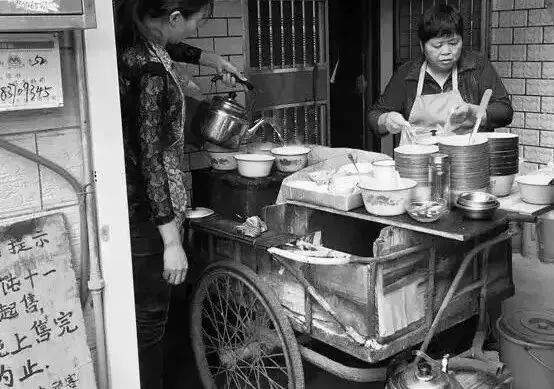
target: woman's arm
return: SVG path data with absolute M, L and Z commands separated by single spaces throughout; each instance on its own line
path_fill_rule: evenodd
M 141 76 L 139 88 L 140 89 L 139 98 L 138 136 L 140 145 L 140 166 L 145 182 L 147 196 L 150 204 L 153 221 L 157 225 L 164 244 L 164 279 L 172 284 L 179 284 L 184 280 L 188 266 L 187 259 L 182 244 L 179 229 L 174 219 L 175 217 L 169 187 L 169 180 L 164 166 L 162 137 L 163 135 L 164 97 L 166 93 L 165 80 L 162 70 L 155 72 L 146 72 Z
M 394 132 L 401 127 L 406 125 L 407 121 L 403 118 L 402 114 L 403 108 L 405 104 L 404 99 L 405 98 L 404 83 L 405 72 L 401 67 L 393 76 L 387 85 L 384 92 L 377 101 L 371 108 L 368 114 L 368 123 L 371 130 L 376 134 L 381 135 L 385 135 L 390 132 Z
M 486 112 L 486 121 L 485 126 L 489 129 L 508 126 L 512 122 L 513 114 L 513 108 L 508 93 L 496 71 L 490 62 L 486 58 L 484 61 L 484 65 L 480 79 L 480 94 L 482 95 L 486 89 L 492 89 L 493 92 L 488 106 Z
M 170 44 L 166 45 L 166 49 L 173 61 L 178 62 L 182 62 L 210 67 L 216 70 L 218 74 L 225 72 L 232 74 L 240 79 L 247 80 L 238 70 L 235 66 L 216 53 L 211 52 L 207 52 L 193 46 L 191 46 L 185 43 L 179 43 L 177 44 Z M 230 80 L 225 78 L 226 83 L 230 84 L 234 83 Z

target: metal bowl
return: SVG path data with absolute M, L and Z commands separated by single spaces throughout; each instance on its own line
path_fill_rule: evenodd
M 457 203 L 465 207 L 473 209 L 485 209 L 498 207 L 499 204 L 496 196 L 490 194 L 485 192 L 475 191 L 469 192 L 463 192 L 458 196 Z
M 483 220 L 487 219 L 491 219 L 495 212 L 498 207 L 498 205 L 488 208 L 484 208 L 478 209 L 469 207 L 456 203 L 456 205 L 460 210 L 462 212 L 463 216 L 469 219 Z

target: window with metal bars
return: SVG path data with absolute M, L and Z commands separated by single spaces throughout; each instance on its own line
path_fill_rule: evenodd
M 259 93 L 253 93 L 248 98 L 253 118 L 262 117 L 270 118 L 287 142 L 328 144 L 329 103 L 328 48 L 328 7 L 327 0 L 243 0 L 248 22 L 247 54 L 248 76 Z M 263 140 L 277 141 L 275 134 L 268 130 L 259 132 Z
M 417 28 L 419 19 L 426 9 L 438 3 L 445 3 L 454 6 L 460 10 L 464 19 L 464 46 L 483 53 L 487 54 L 488 30 L 490 0 L 395 0 L 395 66 L 398 67 L 403 63 L 421 54 L 420 43 L 417 34 Z

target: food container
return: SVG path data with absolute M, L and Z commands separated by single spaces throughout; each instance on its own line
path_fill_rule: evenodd
M 553 177 L 541 174 L 533 174 L 529 175 L 520 176 L 515 179 L 518 184 L 522 200 L 528 203 L 542 205 L 548 205 L 554 203 L 554 185 L 547 185 L 552 178 Z
M 411 201 L 407 207 L 407 213 L 414 219 L 420 222 L 433 222 L 438 220 L 442 216 L 448 212 L 446 202 L 432 201 Z
M 368 213 L 381 216 L 391 216 L 403 214 L 406 210 L 406 207 L 411 200 L 413 189 L 417 183 L 413 180 L 401 178 L 397 180 L 396 185 L 385 186 L 382 181 L 367 177 L 362 177 L 357 185 L 361 190 L 364 205 Z
M 207 150 L 211 162 L 211 166 L 216 170 L 227 171 L 233 170 L 237 168 L 237 162 L 234 157 L 240 152 L 238 150 L 230 151 L 213 151 Z
M 275 157 L 269 155 L 261 154 L 239 154 L 234 156 L 237 161 L 237 165 L 239 174 L 245 177 L 254 178 L 265 177 L 269 175 L 274 161 Z
M 464 216 L 470 219 L 491 219 L 499 205 L 499 203 L 495 196 L 489 194 L 484 192 L 464 192 L 457 198 L 456 205 L 461 211 Z
M 307 159 L 308 155 L 311 150 L 309 148 L 302 146 L 285 146 L 281 147 L 278 147 L 271 150 L 271 153 L 275 156 L 276 160 L 277 169 L 282 172 L 295 172 L 303 168 L 307 165 Z
M 506 313 L 498 320 L 496 326 L 499 334 L 500 352 L 501 360 L 505 362 L 513 373 L 514 381 L 511 386 L 515 389 L 548 388 L 554 388 L 554 330 L 554 310 L 542 310 L 524 309 Z
M 515 174 L 509 174 L 511 175 L 506 175 L 490 176 L 490 189 L 492 194 L 496 196 L 506 196 L 510 194 L 512 189 L 515 177 Z
M 373 176 L 378 180 L 391 180 L 394 176 L 398 174 L 395 168 L 395 160 L 380 160 L 372 162 L 373 170 Z

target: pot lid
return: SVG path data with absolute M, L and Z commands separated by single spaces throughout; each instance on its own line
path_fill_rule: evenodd
M 245 108 L 235 100 L 231 97 L 217 96 L 212 97 L 211 109 L 220 109 L 230 114 L 238 116 L 245 116 Z
M 502 317 L 499 322 L 499 329 L 512 340 L 518 342 L 524 342 L 533 345 L 554 347 L 554 311 L 550 310 L 518 310 Z

